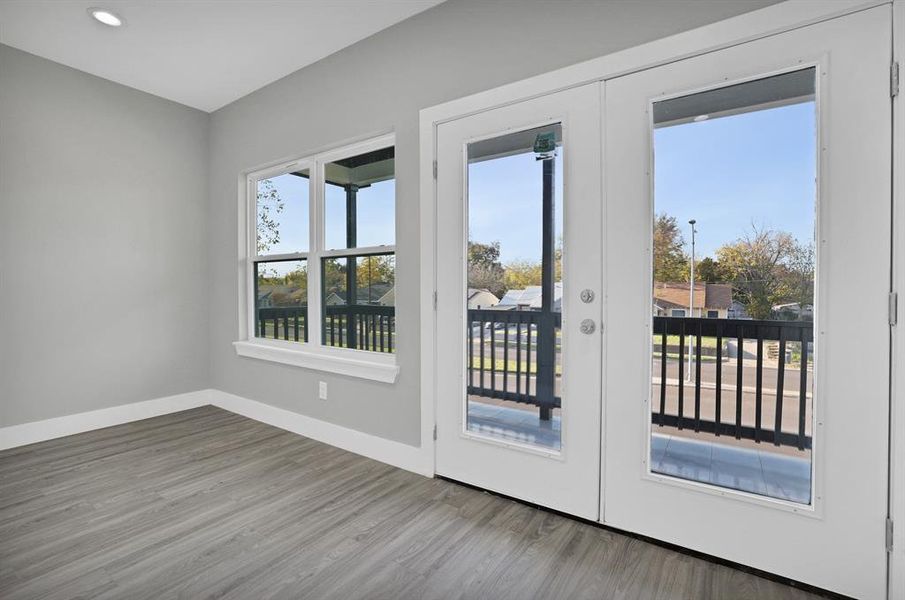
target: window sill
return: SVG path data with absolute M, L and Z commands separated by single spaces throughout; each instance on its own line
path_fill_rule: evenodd
M 371 353 L 362 351 L 326 348 L 316 351 L 308 349 L 290 348 L 285 345 L 257 340 L 233 342 L 237 355 L 305 368 L 387 383 L 394 383 L 399 371 L 393 355 L 366 356 Z

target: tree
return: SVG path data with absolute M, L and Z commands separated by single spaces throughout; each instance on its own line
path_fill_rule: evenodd
M 359 287 L 365 286 L 369 284 L 380 283 L 394 283 L 395 277 L 395 265 L 394 256 L 390 255 L 380 255 L 376 256 L 369 256 L 360 258 L 357 266 L 356 277 Z
M 813 304 L 814 298 L 815 253 L 813 244 L 797 245 L 792 250 L 785 264 L 785 275 L 788 300 L 803 306 Z
M 653 239 L 653 271 L 654 281 L 663 282 L 688 281 L 688 259 L 684 251 L 684 240 L 675 218 L 664 213 L 660 213 L 655 216 Z
M 540 263 L 532 263 L 524 260 L 509 262 L 505 268 L 504 282 L 506 290 L 515 289 L 523 289 L 529 286 L 538 286 L 542 284 L 542 267 Z
M 272 306 L 294 306 L 307 304 L 307 271 L 303 263 L 296 266 L 293 270 L 281 275 L 274 269 L 259 269 L 257 284 L 258 294 L 270 293 L 270 302 Z
M 280 241 L 280 224 L 276 216 L 284 211 L 284 203 L 272 181 L 268 178 L 258 181 L 256 203 L 257 208 L 256 245 L 258 254 L 263 254 Z
M 488 244 L 468 241 L 468 288 L 486 289 L 498 297 L 502 297 L 506 290 L 504 282 L 504 270 L 500 262 L 500 244 L 498 240 Z
M 322 266 L 323 288 L 324 299 L 332 293 L 335 293 L 346 301 L 346 284 L 347 258 L 331 258 L 323 261 Z
M 730 244 L 723 246 L 717 250 L 717 260 L 733 285 L 733 294 L 736 299 L 745 304 L 748 314 L 755 319 L 766 319 L 770 317 L 773 305 L 788 301 L 791 294 L 790 283 L 790 265 L 796 262 L 801 250 L 795 239 L 789 233 L 767 230 L 753 226 L 752 231 Z
M 695 282 L 717 283 L 725 281 L 725 274 L 719 262 L 709 257 L 705 258 L 697 262 L 695 268 Z

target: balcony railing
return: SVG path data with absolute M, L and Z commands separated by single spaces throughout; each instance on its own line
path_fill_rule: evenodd
M 468 339 L 467 392 L 471 395 L 507 400 L 540 407 L 542 419 L 548 420 L 552 409 L 561 408 L 561 399 L 557 392 L 556 356 L 559 351 L 559 333 L 561 326 L 561 313 L 523 310 L 468 309 Z M 551 348 L 545 348 L 551 342 Z
M 383 352 L 395 352 L 395 307 L 374 305 L 330 305 L 325 307 L 325 320 L 322 334 L 325 345 Z M 257 337 L 309 342 L 307 305 L 296 307 L 273 307 L 259 308 L 256 332 Z
M 811 438 L 807 430 L 808 399 L 811 346 L 813 342 L 813 326 L 811 322 L 654 317 L 654 357 L 659 363 L 659 387 L 651 421 L 659 427 L 671 427 L 769 443 L 806 449 L 811 448 Z M 702 367 L 705 357 L 713 366 L 713 382 L 714 402 L 712 419 L 702 415 Z M 694 349 L 693 361 L 693 416 L 686 415 L 685 402 L 687 347 L 690 338 Z M 769 390 L 764 384 L 765 342 L 776 342 L 775 367 L 770 367 L 775 389 Z M 675 411 L 667 410 L 668 367 L 672 355 L 677 365 L 676 391 L 677 399 Z M 786 410 L 786 370 L 798 377 L 792 410 Z M 729 343 L 734 345 L 736 354 L 733 372 L 724 378 L 724 364 Z M 734 415 L 727 421 L 723 416 L 724 390 L 734 394 Z M 790 345 L 797 350 L 797 374 L 787 362 Z M 767 403 L 772 403 L 773 422 L 766 422 L 764 415 Z M 745 405 L 750 405 L 753 392 L 753 420 L 743 415 Z M 753 342 L 755 349 L 751 358 L 746 358 L 746 342 Z M 702 356 L 706 340 L 713 342 L 707 355 Z M 784 415 L 791 411 L 793 423 L 784 423 Z
M 275 339 L 281 339 L 289 341 L 308 341 L 307 312 L 307 306 L 300 306 L 296 307 L 263 307 L 257 309 L 256 337 Z
M 376 305 L 330 305 L 325 308 L 325 320 L 323 334 L 323 341 L 326 345 L 382 352 L 395 352 L 395 307 Z
M 813 324 L 809 322 L 653 317 L 653 357 L 652 423 L 658 427 L 694 431 L 804 449 L 812 447 L 808 424 L 813 334 Z M 488 309 L 472 309 L 468 311 L 467 348 L 467 391 L 469 395 L 500 399 L 537 406 L 543 411 L 562 407 L 558 392 L 561 314 L 536 311 L 507 311 Z M 545 327 L 555 331 L 553 348 L 545 351 L 556 357 L 548 368 L 539 367 L 539 357 L 545 352 L 542 335 Z M 694 374 L 686 382 L 689 339 L 693 350 L 691 363 Z M 549 386 L 539 385 L 545 373 L 554 383 Z M 706 389 L 706 403 L 702 401 L 702 389 Z

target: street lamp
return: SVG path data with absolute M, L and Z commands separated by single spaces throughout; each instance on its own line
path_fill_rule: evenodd
M 694 293 L 695 263 L 695 238 L 697 231 L 695 227 L 696 223 L 696 219 L 692 219 L 687 222 L 691 225 L 691 254 L 690 277 L 689 300 L 689 317 L 693 317 Z M 689 335 L 688 346 L 688 366 L 687 381 L 692 381 L 692 339 Z

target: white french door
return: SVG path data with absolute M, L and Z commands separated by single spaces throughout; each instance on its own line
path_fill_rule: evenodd
M 438 126 L 437 219 L 438 276 L 437 299 L 437 421 L 436 470 L 438 474 L 589 519 L 598 519 L 600 481 L 601 305 L 601 244 L 599 84 L 592 84 L 452 121 Z
M 440 475 L 859 598 L 885 598 L 888 440 L 891 121 L 889 79 L 891 10 L 888 4 L 660 66 L 446 121 L 437 127 L 437 413 L 436 472 Z
M 605 262 L 607 275 L 605 401 L 603 522 L 612 525 L 859 598 L 885 598 L 889 345 L 887 311 L 890 265 L 890 6 L 885 6 L 606 81 L 605 88 Z M 739 248 L 751 250 L 757 244 L 793 247 L 792 236 L 813 239 L 816 259 L 815 303 L 757 305 L 757 285 L 768 286 L 769 273 L 794 272 L 794 264 L 781 262 L 766 275 L 733 280 L 736 295 L 746 293 L 753 319 L 673 319 L 691 303 L 694 318 L 698 300 L 689 299 L 689 287 L 654 280 L 668 269 L 652 255 L 651 224 L 673 217 L 686 239 L 694 235 L 703 254 L 715 231 L 741 214 L 766 215 L 742 241 L 715 249 L 712 256 L 725 266 L 737 260 Z M 763 172 L 735 196 L 715 197 L 706 207 L 701 201 L 709 183 L 720 189 L 733 189 L 726 173 L 737 173 L 727 154 Z M 721 317 L 717 289 L 701 284 L 702 310 L 713 302 L 712 317 Z M 773 178 L 784 181 L 814 172 L 794 190 L 770 184 Z M 712 155 L 715 131 L 730 141 L 720 157 Z M 696 363 L 687 362 L 689 337 L 695 341 Z M 791 312 L 794 322 L 775 322 L 780 312 Z M 800 199 L 813 195 L 813 213 Z

